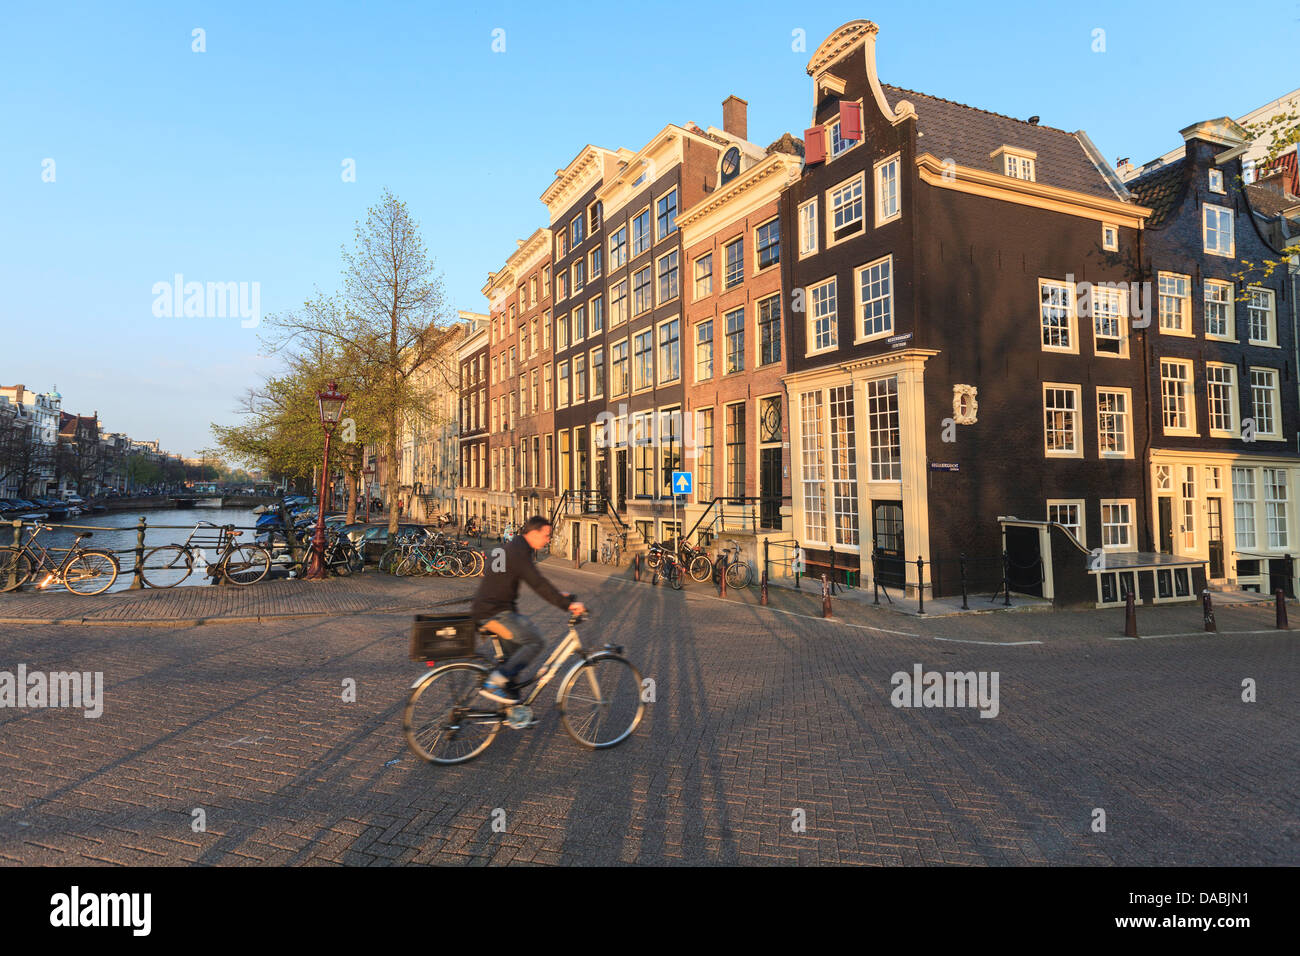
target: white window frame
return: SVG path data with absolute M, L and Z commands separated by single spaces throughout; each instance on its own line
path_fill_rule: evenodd
M 841 120 L 838 117 L 825 125 L 826 137 L 826 147 L 827 163 L 844 155 L 863 142 L 864 137 L 860 136 L 856 141 L 839 140 L 844 144 L 837 152 L 835 145 Z M 860 106 L 862 101 L 858 101 Z
M 781 242 L 779 216 L 774 216 L 758 224 L 752 229 L 753 263 L 753 275 L 757 275 L 763 271 L 775 268 L 779 268 L 780 262 Z M 760 264 L 760 253 L 758 236 L 759 230 L 772 224 L 777 223 L 777 260 L 765 266 Z
M 1273 290 L 1258 286 L 1247 286 L 1247 293 L 1249 297 L 1247 303 L 1247 332 L 1249 344 L 1270 347 L 1278 347 L 1277 324 L 1276 296 Z M 1264 339 L 1256 339 L 1253 334 L 1253 313 L 1257 311 L 1254 296 L 1261 295 L 1265 297 L 1268 304 L 1267 313 L 1268 337 Z
M 1043 382 L 1042 387 L 1042 403 L 1044 428 L 1043 441 L 1044 458 L 1070 458 L 1079 459 L 1084 458 L 1082 436 L 1082 385 L 1067 383 Z M 1051 430 L 1048 418 L 1050 410 L 1047 403 L 1048 391 L 1065 391 L 1074 394 L 1072 430 L 1072 447 L 1067 450 L 1049 449 L 1048 435 Z
M 589 375 L 588 392 L 588 400 L 603 399 L 606 388 L 604 380 L 607 375 L 604 351 L 604 347 L 596 347 L 588 352 L 587 366 Z M 598 377 L 595 370 L 599 367 L 602 374 Z M 600 387 L 597 392 L 598 382 Z
M 683 328 L 681 316 L 672 316 L 656 324 L 653 338 L 654 350 L 654 373 L 656 382 L 660 386 L 680 382 L 682 378 L 682 338 Z M 677 374 L 671 378 L 667 377 L 661 352 L 663 345 L 661 338 L 663 330 L 674 322 L 677 323 L 676 358 Z
M 815 254 L 819 251 L 819 220 L 818 197 L 813 198 L 801 204 L 798 208 L 799 245 L 798 258 L 802 259 Z
M 875 227 L 901 219 L 901 152 L 875 163 L 873 170 L 875 208 Z M 884 208 L 883 194 L 885 172 L 892 167 L 894 189 L 894 212 L 882 216 Z
M 631 343 L 629 347 L 629 368 L 631 377 L 630 388 L 633 395 L 653 389 L 655 385 L 655 357 L 657 346 L 656 327 L 648 326 L 629 335 Z M 647 381 L 642 382 L 638 387 L 637 378 L 639 364 L 636 346 L 638 341 L 643 336 L 649 336 L 649 345 L 650 367 Z
M 631 355 L 631 335 L 625 335 L 624 337 L 608 344 L 607 373 L 609 380 L 608 389 L 610 398 L 617 398 L 631 393 L 632 374 Z M 626 365 L 625 380 L 621 389 L 616 390 L 614 378 L 617 361 L 614 353 L 621 345 L 624 349 Z
M 693 325 L 693 346 L 692 350 L 693 358 L 694 379 L 696 383 L 713 380 L 716 375 L 716 351 L 714 333 L 715 317 L 708 317 Z M 709 364 L 710 374 L 705 377 L 699 377 L 700 349 L 706 343 L 710 349 L 709 356 Z M 700 340 L 700 330 L 707 323 L 709 327 L 707 342 Z
M 1129 358 L 1129 338 L 1127 331 L 1129 327 L 1128 306 L 1129 297 L 1123 289 L 1107 288 L 1100 284 L 1094 284 L 1089 293 L 1092 315 L 1090 323 L 1092 330 L 1094 356 L 1099 357 L 1125 359 Z M 1116 337 L 1098 335 L 1098 305 L 1099 301 L 1119 303 L 1115 317 L 1118 329 L 1119 352 L 1104 351 L 1099 349 L 1098 342 L 1103 339 L 1113 341 Z
M 1137 551 L 1136 538 L 1136 499 L 1112 499 L 1102 498 L 1099 503 L 1099 516 L 1101 520 L 1101 545 L 1104 550 L 1120 552 Z M 1128 540 L 1126 544 L 1106 544 L 1106 507 L 1128 507 L 1128 520 L 1124 525 L 1112 524 L 1113 527 L 1126 527 Z
M 1257 440 L 1282 440 L 1281 429 L 1280 377 L 1277 369 L 1265 367 L 1250 367 L 1251 416 L 1255 421 L 1255 433 Z M 1269 398 L 1269 412 L 1272 426 L 1267 432 L 1260 428 L 1255 378 L 1257 374 L 1265 376 L 1270 383 L 1266 388 Z
M 653 205 L 646 205 L 629 218 L 628 225 L 628 233 L 630 262 L 650 251 L 654 241 L 655 223 Z M 647 214 L 647 228 L 645 234 L 645 246 L 637 252 L 635 222 L 643 213 Z
M 1098 457 L 1104 459 L 1134 459 L 1133 434 L 1133 418 L 1134 412 L 1131 388 L 1125 387 L 1097 386 L 1096 392 L 1097 427 L 1098 439 Z M 1125 447 L 1122 452 L 1105 449 L 1103 440 L 1101 403 L 1103 394 L 1122 396 L 1124 401 L 1121 436 Z
M 1218 169 L 1209 169 L 1207 178 L 1209 191 L 1221 195 L 1226 195 L 1226 189 L 1224 185 L 1224 176 L 1222 170 Z
M 654 289 L 654 301 L 656 307 L 680 299 L 682 288 L 682 279 L 681 270 L 682 258 L 680 249 L 672 249 L 656 259 L 652 278 Z M 676 255 L 676 293 L 665 297 L 660 297 L 661 263 Z
M 891 254 L 858 267 L 853 272 L 853 283 L 855 310 L 855 334 L 854 345 L 894 335 L 894 280 Z M 890 289 L 886 295 L 871 301 L 885 301 L 887 322 L 883 330 L 868 334 L 864 331 L 865 309 L 866 303 L 863 298 L 862 281 L 863 274 L 884 265 L 887 269 L 886 280 Z
M 1192 284 L 1190 275 L 1160 271 L 1157 274 L 1157 323 L 1160 333 L 1193 338 L 1194 334 L 1191 325 L 1191 294 Z M 1179 325 L 1166 325 L 1166 312 L 1163 301 L 1166 295 L 1161 289 L 1161 282 L 1165 280 L 1182 280 L 1186 293 L 1178 297 L 1170 293 L 1169 298 L 1176 298 L 1180 303 Z
M 567 359 L 557 364 L 556 385 L 556 408 L 561 409 L 569 407 L 571 390 L 569 361 Z M 561 382 L 564 386 L 561 391 Z
M 1289 547 L 1290 531 L 1290 499 L 1289 494 L 1290 478 L 1289 469 L 1280 467 L 1266 467 L 1261 469 L 1260 479 L 1264 496 L 1265 533 L 1267 537 L 1267 551 L 1272 552 L 1286 551 Z M 1274 491 L 1278 486 L 1272 476 L 1281 475 L 1282 497 L 1275 496 Z M 1274 531 L 1275 523 L 1279 515 L 1281 520 L 1280 533 Z
M 1235 256 L 1235 217 L 1232 209 L 1212 203 L 1203 203 L 1202 228 L 1203 250 L 1205 254 L 1231 258 Z M 1220 237 L 1224 235 L 1223 223 L 1226 217 L 1228 245 L 1226 250 L 1219 244 L 1210 246 L 1211 220 L 1213 215 L 1215 223 L 1214 230 Z
M 1052 512 L 1053 507 L 1073 507 L 1077 509 L 1078 525 L 1078 532 L 1076 539 L 1080 545 L 1086 548 L 1086 499 L 1052 499 L 1048 498 L 1046 502 L 1046 513 L 1048 521 L 1053 521 Z M 1058 521 L 1057 523 L 1066 524 Z
M 841 243 L 861 236 L 865 230 L 865 207 L 866 203 L 865 184 L 865 170 L 827 188 L 824 195 L 827 212 L 826 248 L 829 249 Z M 856 202 L 860 208 L 859 213 L 855 218 L 847 221 L 839 228 L 844 229 L 856 223 L 860 223 L 862 228 L 840 239 L 835 238 L 836 227 L 834 226 L 836 206 L 834 199 L 836 193 L 846 190 L 851 190 L 856 187 L 858 194 Z M 844 205 L 852 205 L 855 200 L 851 200 Z
M 1206 362 L 1206 373 L 1207 427 L 1209 436 L 1215 438 L 1237 438 L 1240 418 L 1239 409 L 1239 394 L 1236 373 L 1237 368 L 1234 364 L 1215 362 Z M 1227 388 L 1228 420 L 1228 429 L 1215 427 L 1215 409 L 1216 403 L 1213 397 L 1212 387 Z M 1227 371 L 1228 382 L 1211 382 L 1211 369 L 1218 371 Z
M 1119 233 L 1118 226 L 1114 224 L 1102 222 L 1102 247 L 1104 251 L 1118 251 L 1119 243 Z
M 838 347 L 838 300 L 837 277 L 833 276 L 827 279 L 807 287 L 805 301 L 806 307 L 806 357 L 833 351 Z M 816 300 L 815 293 L 827 286 L 831 287 L 835 305 L 830 315 L 829 340 L 828 344 L 819 347 L 816 345 L 817 337 L 815 332 L 817 319 L 814 304 Z
M 1234 283 L 1226 281 L 1206 278 L 1203 284 L 1203 325 L 1205 337 L 1210 340 L 1236 342 L 1235 298 Z M 1211 303 L 1225 305 L 1225 318 L 1226 334 L 1211 332 L 1209 324 L 1210 307 Z M 1226 297 L 1224 301 L 1210 298 L 1210 289 L 1223 289 Z
M 714 252 L 710 250 L 692 260 L 692 278 L 693 296 L 692 301 L 699 301 L 712 295 L 714 274 L 713 265 Z M 700 282 L 702 277 L 698 274 L 700 265 L 706 258 L 709 259 L 709 271 L 707 276 L 708 288 L 704 292 L 700 292 Z
M 611 234 L 608 241 L 609 257 L 609 269 L 613 270 L 621 268 L 628 263 L 630 255 L 630 222 L 626 222 Z M 622 253 L 621 259 L 618 255 L 620 248 Z
M 678 185 L 674 185 L 655 198 L 652 210 L 652 228 L 655 243 L 665 240 L 679 230 L 675 220 L 682 214 L 680 191 Z M 659 203 L 675 194 L 676 210 L 672 217 L 672 226 L 661 235 L 659 231 Z
M 1162 434 L 1197 437 L 1195 389 L 1195 369 L 1192 360 L 1160 357 L 1159 380 L 1160 411 Z M 1186 409 L 1186 426 L 1171 426 L 1166 423 L 1165 412 L 1165 383 L 1166 379 L 1164 365 L 1178 366 L 1185 369 L 1188 375 L 1183 379 L 1170 379 L 1170 381 L 1182 381 L 1184 385 L 1184 397 Z
M 1042 351 L 1075 354 L 1079 354 L 1076 289 L 1075 283 L 1060 280 L 1040 278 L 1038 280 L 1037 323 L 1039 344 Z M 1044 344 L 1044 311 L 1049 305 L 1044 300 L 1044 289 L 1049 286 L 1063 288 L 1066 308 L 1065 330 L 1068 341 L 1066 346 Z

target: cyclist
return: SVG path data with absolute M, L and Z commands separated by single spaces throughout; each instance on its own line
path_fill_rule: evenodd
M 470 612 L 477 625 L 491 631 L 515 647 L 508 659 L 489 675 L 480 691 L 482 696 L 502 704 L 518 704 L 519 697 L 511 684 L 544 647 L 542 634 L 528 618 L 517 613 L 517 604 L 520 580 L 526 582 L 542 598 L 575 616 L 586 613 L 584 605 L 561 593 L 541 575 L 534 562 L 534 553 L 550 543 L 552 532 L 551 521 L 542 515 L 528 518 L 517 535 L 501 548 L 502 554 L 492 554 L 472 603 Z M 500 569 L 504 556 L 504 569 Z

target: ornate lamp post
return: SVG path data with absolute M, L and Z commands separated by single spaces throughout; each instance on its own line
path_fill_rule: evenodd
M 363 480 L 363 489 L 365 500 L 365 520 L 368 525 L 370 519 L 370 507 L 372 495 L 372 490 L 371 483 L 376 470 L 368 466 L 362 470 Z
M 321 422 L 325 435 L 324 458 L 321 473 L 317 519 L 308 566 L 304 578 L 310 580 L 320 580 L 326 576 L 324 558 L 325 540 L 324 525 L 326 493 L 329 481 L 329 452 L 332 433 L 341 420 L 343 408 L 348 396 L 337 392 L 336 383 L 331 382 L 328 390 L 317 394 Z

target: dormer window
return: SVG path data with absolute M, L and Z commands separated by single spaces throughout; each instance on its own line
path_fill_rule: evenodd
M 1010 177 L 1032 182 L 1036 180 L 1036 152 L 1005 145 L 991 154 L 995 161 L 999 163 L 1003 174 Z
M 1225 194 L 1226 192 L 1224 185 L 1223 174 L 1222 170 L 1216 169 L 1212 169 L 1208 171 L 1208 186 L 1210 191 L 1219 194 Z
M 836 158 L 858 144 L 859 140 L 844 138 L 841 134 L 842 130 L 847 133 L 852 131 L 844 129 L 843 120 L 837 119 L 829 127 L 830 132 L 831 154 L 832 159 Z
M 1114 225 L 1107 223 L 1103 223 L 1102 230 L 1102 243 L 1104 251 L 1118 251 L 1119 240 L 1118 239 L 1118 228 Z

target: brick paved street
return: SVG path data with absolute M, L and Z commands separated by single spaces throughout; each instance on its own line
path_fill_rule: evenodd
M 341 603 L 326 616 L 278 621 L 107 627 L 37 624 L 0 625 L 0 669 L 104 671 L 106 702 L 99 720 L 71 710 L 0 710 L 0 859 L 7 863 L 382 864 L 396 862 L 480 863 L 1291 864 L 1300 863 L 1296 740 L 1297 637 L 1273 631 L 1270 607 L 1220 608 L 1220 635 L 1202 635 L 1198 608 L 1142 609 L 1141 632 L 1161 639 L 1121 640 L 1119 612 L 985 614 L 924 620 L 837 602 L 847 621 L 818 621 L 815 598 L 774 591 L 775 609 L 717 600 L 704 588 L 675 593 L 552 565 L 546 573 L 596 607 L 587 642 L 616 641 L 656 684 L 657 700 L 634 739 L 606 753 L 582 751 L 560 727 L 551 685 L 539 700 L 541 723 L 531 731 L 503 730 L 487 753 L 463 767 L 433 767 L 414 760 L 401 735 L 401 711 L 408 686 L 422 669 L 405 659 L 410 612 L 381 610 L 448 599 L 469 585 L 445 580 L 335 582 Z M 889 703 L 892 673 L 925 670 L 986 670 L 1000 673 L 1000 713 L 985 720 L 974 709 L 896 709 Z M 563 631 L 563 617 L 529 594 L 522 603 L 554 641 Z M 1245 677 L 1258 683 L 1258 703 L 1240 700 Z M 1091 832 L 1094 807 L 1106 810 L 1106 833 Z M 347 678 L 357 681 L 357 702 L 340 699 Z M 206 812 L 207 832 L 190 829 L 195 808 Z M 796 809 L 806 815 L 806 833 L 791 831 Z M 505 832 L 493 831 L 493 810 L 505 811 Z

